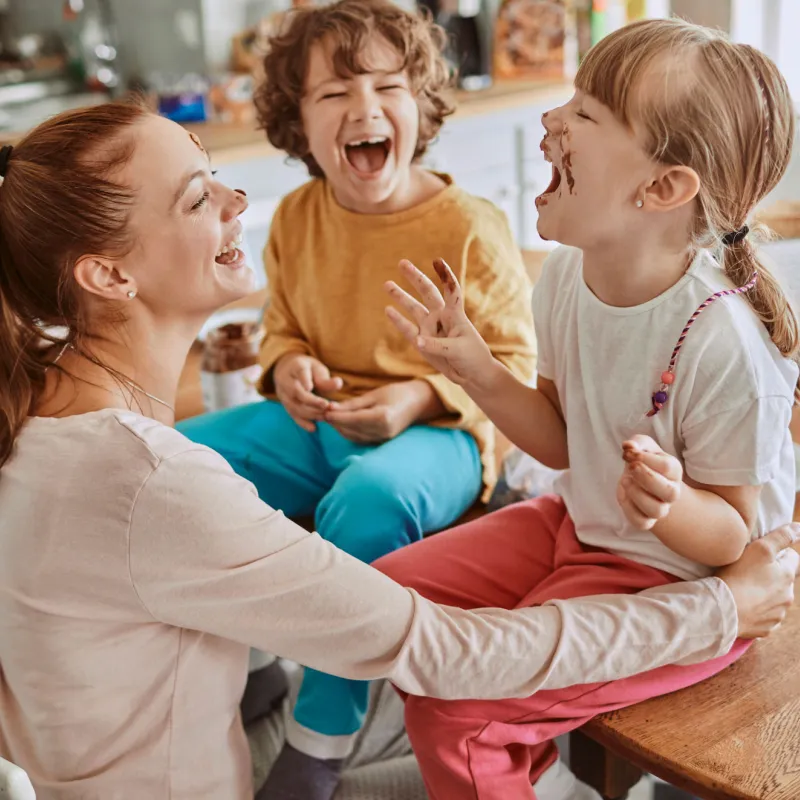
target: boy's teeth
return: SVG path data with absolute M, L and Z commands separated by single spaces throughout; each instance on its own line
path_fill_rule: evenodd
M 372 137 L 356 141 L 350 143 L 350 146 L 358 146 L 366 144 L 372 144 L 383 143 L 387 141 L 387 137 L 383 136 L 375 136 Z

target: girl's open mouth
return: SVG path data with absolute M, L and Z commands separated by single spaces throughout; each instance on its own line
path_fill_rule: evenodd
M 349 143 L 344 146 L 344 150 L 347 161 L 358 173 L 366 176 L 379 174 L 385 165 L 391 150 L 391 140 L 382 136 L 377 136 L 363 140 Z
M 548 198 L 558 191 L 561 183 L 561 172 L 553 163 L 551 181 L 547 188 L 536 199 L 536 206 L 547 205 Z

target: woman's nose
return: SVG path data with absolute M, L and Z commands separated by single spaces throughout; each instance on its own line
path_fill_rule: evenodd
M 225 206 L 223 215 L 224 221 L 229 221 L 239 216 L 248 208 L 249 204 L 245 191 L 241 189 L 236 189 L 231 192 L 230 200 Z

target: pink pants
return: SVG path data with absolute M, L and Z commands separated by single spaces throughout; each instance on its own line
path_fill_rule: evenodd
M 405 723 L 431 800 L 536 800 L 532 785 L 557 756 L 553 738 L 583 725 L 591 717 L 695 684 L 734 662 L 746 649 L 749 642 L 737 641 L 728 656 L 688 667 L 668 666 L 618 681 L 539 692 L 527 699 L 450 701 L 406 696 Z M 666 573 L 579 543 L 562 500 L 550 495 L 513 506 L 392 553 L 376 562 L 376 568 L 435 602 L 465 608 L 490 607 L 514 608 L 536 606 L 548 600 L 612 593 L 631 593 L 678 580 Z

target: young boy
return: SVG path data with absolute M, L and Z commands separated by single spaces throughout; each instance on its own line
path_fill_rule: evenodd
M 462 283 L 468 314 L 496 356 L 524 381 L 533 373 L 535 352 L 529 288 L 522 261 L 503 214 L 488 202 L 466 194 L 448 177 L 425 170 L 418 162 L 452 109 L 444 95 L 450 76 L 441 54 L 445 35 L 430 22 L 382 0 L 343 0 L 333 5 L 295 11 L 265 58 L 266 79 L 255 97 L 260 121 L 271 143 L 304 162 L 313 180 L 285 198 L 274 216 L 265 256 L 270 295 L 262 356 L 264 396 L 274 399 L 202 417 L 181 426 L 184 434 L 221 452 L 236 470 L 254 483 L 262 499 L 292 517 L 314 512 L 318 534 L 366 563 L 453 523 L 494 480 L 493 429 L 467 394 L 433 371 L 383 316 L 385 281 L 394 278 L 402 257 L 431 268 L 433 259 L 445 258 Z M 336 788 L 340 768 L 361 725 L 367 702 L 367 685 L 307 670 L 287 736 L 288 742 L 264 790 L 266 797 L 328 800 Z

